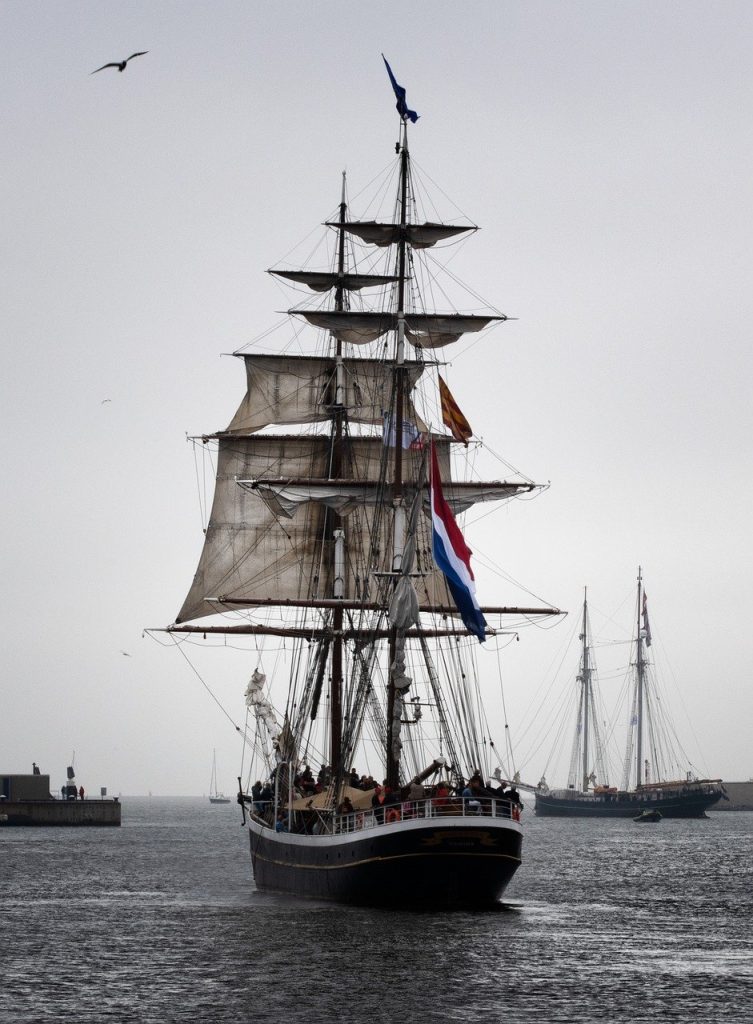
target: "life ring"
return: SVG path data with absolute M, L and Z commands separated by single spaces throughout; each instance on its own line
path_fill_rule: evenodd
M 385 818 L 385 822 L 388 824 L 397 822 L 401 820 L 401 815 L 400 810 L 395 807 L 391 807 L 386 811 Z

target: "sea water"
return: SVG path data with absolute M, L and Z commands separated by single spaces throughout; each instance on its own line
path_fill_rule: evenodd
M 124 798 L 122 828 L 0 829 L 0 1023 L 5 1024 L 128 1022 L 336 1022 L 340 1024 L 386 1022 L 538 1022 L 677 1022 L 741 1024 L 753 1021 L 753 813 L 712 811 L 706 820 L 656 822 L 536 819 L 528 808 L 524 813 L 524 860 L 499 910 L 490 912 L 422 913 L 349 908 L 255 892 L 246 835 L 237 805 L 210 805 L 208 799 Z

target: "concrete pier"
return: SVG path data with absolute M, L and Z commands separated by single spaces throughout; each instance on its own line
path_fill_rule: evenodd
M 63 787 L 72 794 L 70 799 L 58 799 L 51 794 L 49 775 L 40 773 L 36 770 L 31 774 L 0 774 L 0 827 L 7 826 L 121 826 L 121 806 L 118 799 L 76 799 L 77 792 L 75 784 Z
M 17 826 L 121 826 L 121 804 L 117 799 L 64 801 L 54 800 L 20 800 L 14 801 L 0 800 L 0 827 Z

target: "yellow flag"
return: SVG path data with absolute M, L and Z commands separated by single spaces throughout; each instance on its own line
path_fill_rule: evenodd
M 473 432 L 470 425 L 455 401 L 446 383 L 440 375 L 438 375 L 443 423 L 449 428 L 454 438 L 467 446 Z

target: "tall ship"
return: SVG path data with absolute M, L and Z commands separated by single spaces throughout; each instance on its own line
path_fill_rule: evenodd
M 482 447 L 440 373 L 439 357 L 465 336 L 497 327 L 508 318 L 499 311 L 434 310 L 431 297 L 444 294 L 436 251 L 474 232 L 477 225 L 429 217 L 407 142 L 416 117 L 387 64 L 399 115 L 399 134 L 389 170 L 378 188 L 383 207 L 358 219 L 352 217 L 344 174 L 339 205 L 326 222 L 327 262 L 273 268 L 270 274 L 307 297 L 286 311 L 293 329 L 281 352 L 236 351 L 245 368 L 246 392 L 227 429 L 199 440 L 217 448 L 215 493 L 196 576 L 170 634 L 237 644 L 249 637 L 246 736 L 239 793 L 257 888 L 349 903 L 440 908 L 491 905 L 498 901 L 521 861 L 521 807 L 517 791 L 506 785 L 505 749 L 491 740 L 489 702 L 500 699 L 497 651 L 522 624 L 560 612 L 546 605 L 478 604 L 469 546 L 456 517 L 479 505 L 531 495 L 539 486 L 506 465 L 503 479 L 478 479 L 475 469 Z
M 632 684 L 629 702 L 629 719 L 621 783 L 619 787 L 610 784 L 608 759 L 600 726 L 603 716 L 598 707 L 594 678 L 596 669 L 590 635 L 587 595 L 583 599 L 580 664 L 576 682 L 578 688 L 577 717 L 571 753 L 567 788 L 550 789 L 544 777 L 535 790 L 535 814 L 543 816 L 588 817 L 623 817 L 688 818 L 704 817 L 706 810 L 726 796 L 722 780 L 699 778 L 689 766 L 681 775 L 677 768 L 686 760 L 660 698 L 650 651 L 652 641 L 646 593 L 640 568 L 637 580 L 637 599 L 631 664 Z

